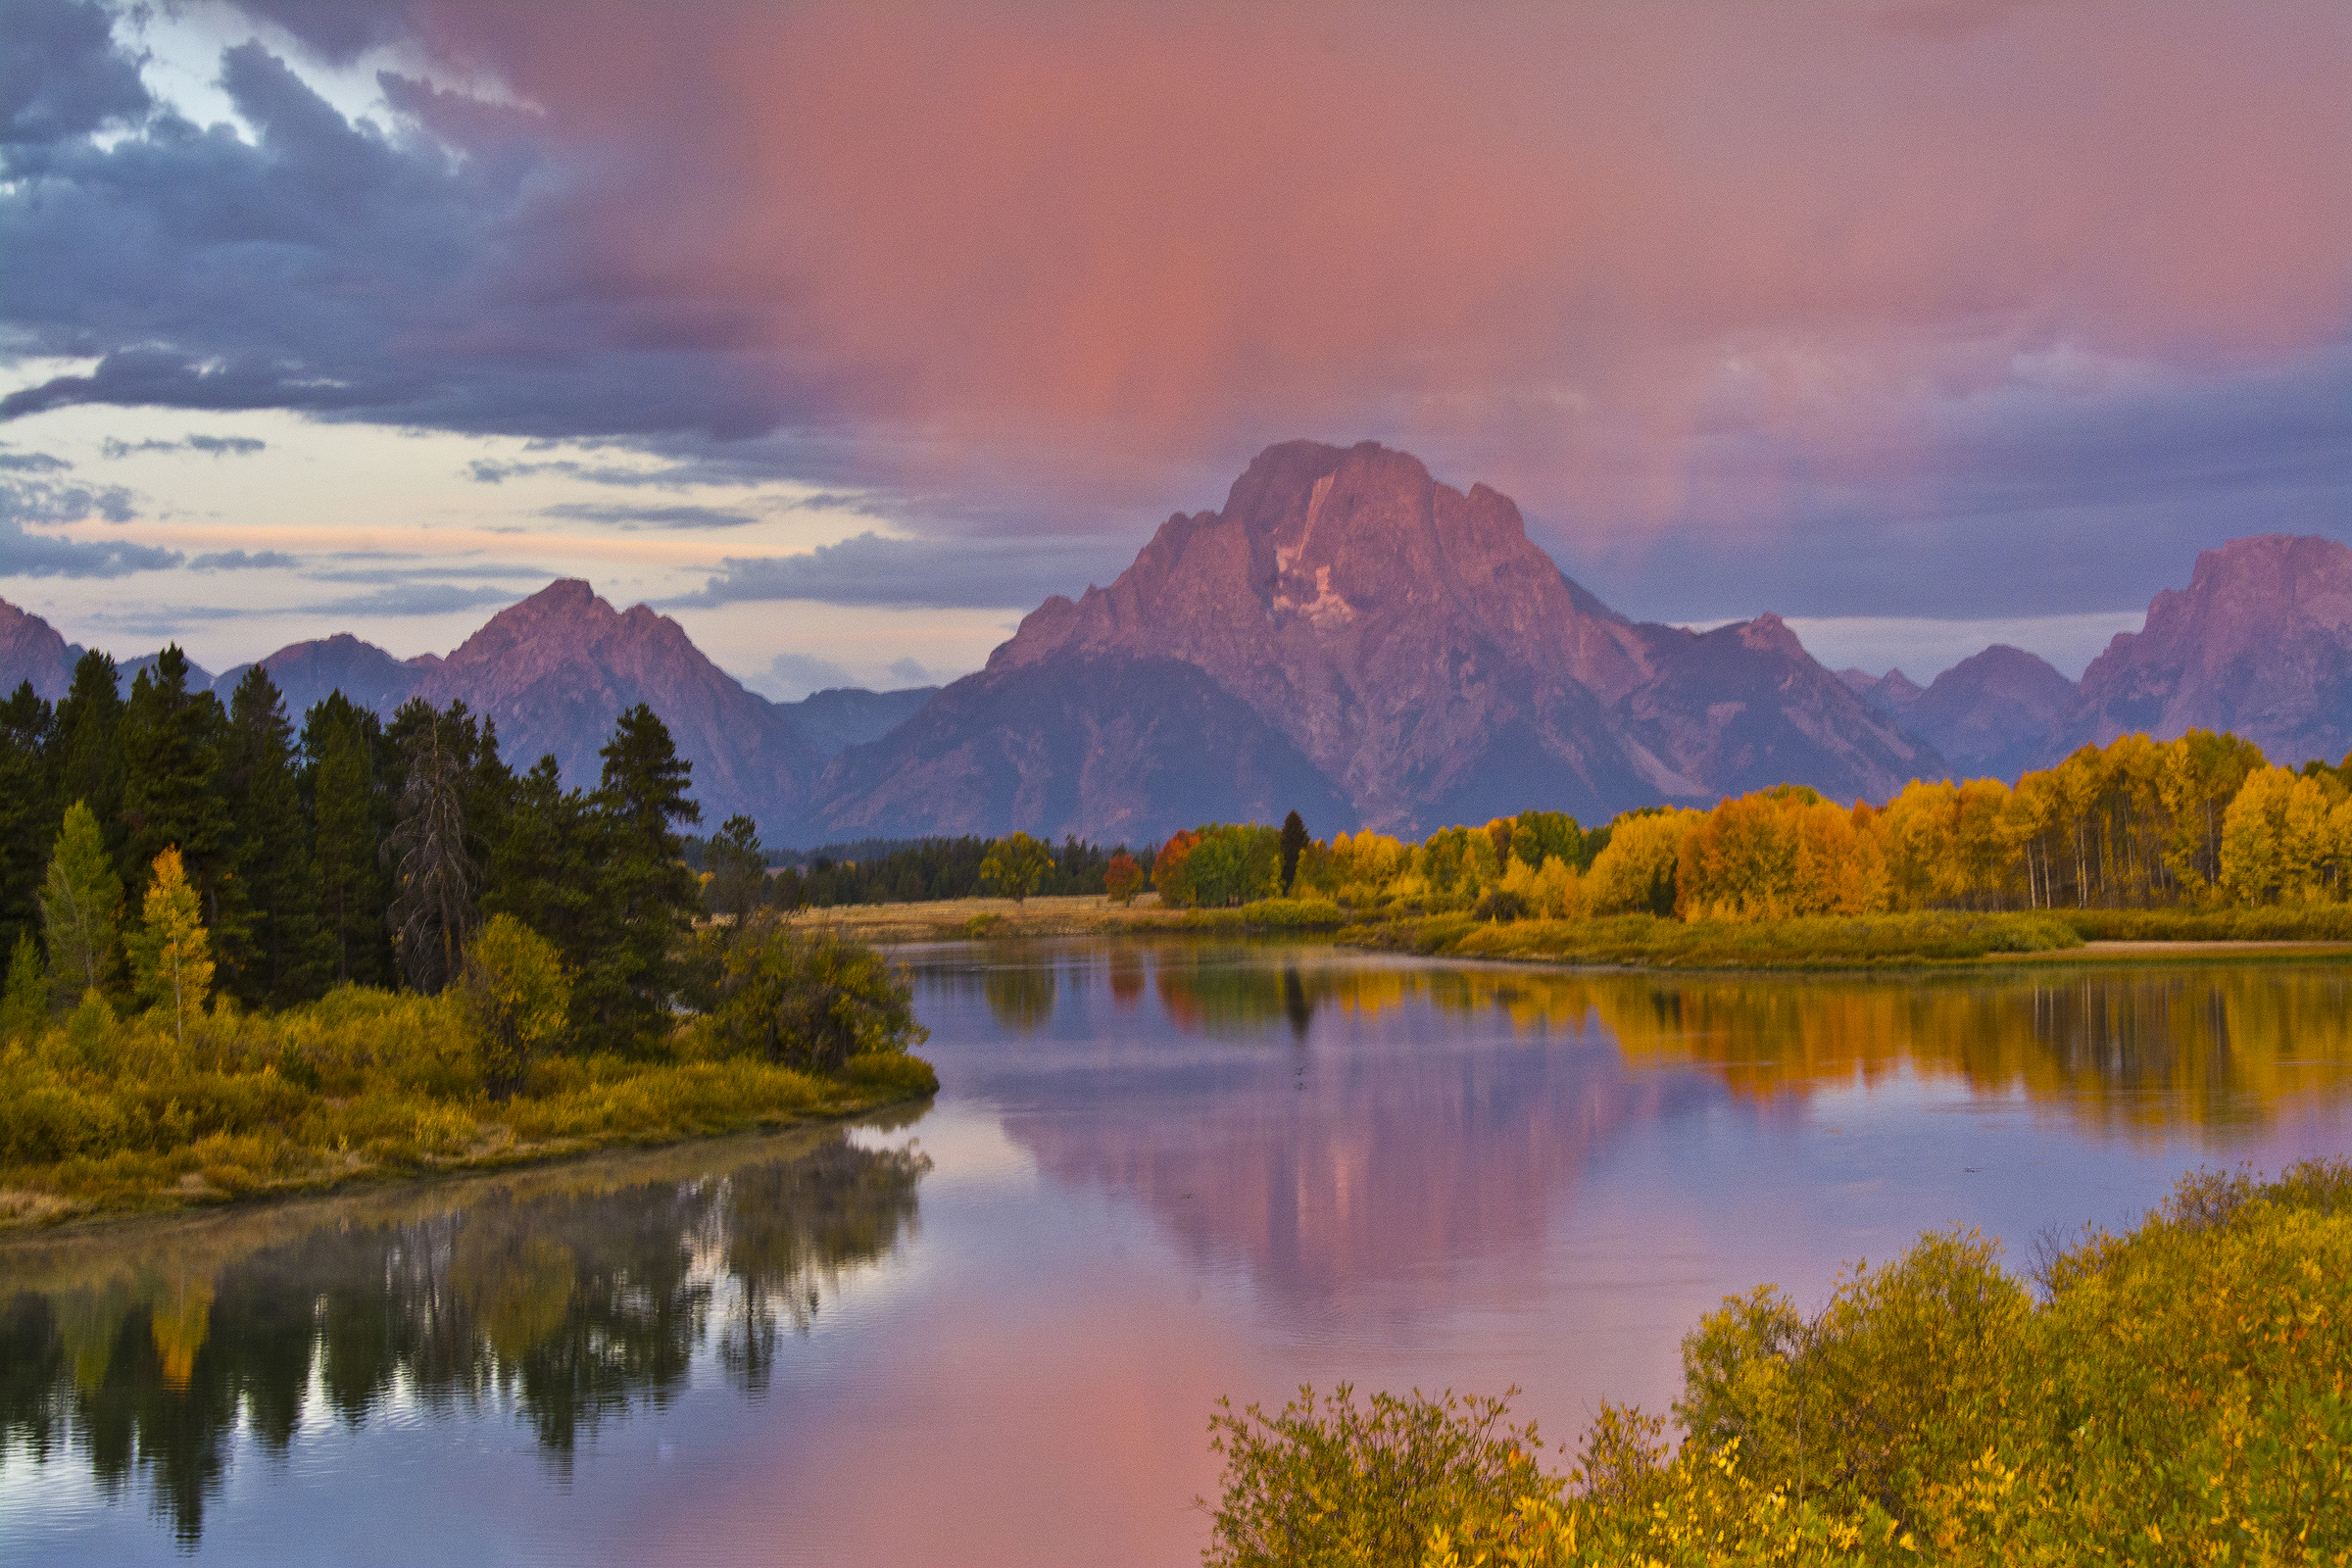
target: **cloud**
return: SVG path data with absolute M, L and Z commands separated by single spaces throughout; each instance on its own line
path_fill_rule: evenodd
M 704 607 L 747 601 L 809 600 L 839 605 L 942 608 L 1029 607 L 1053 592 L 1075 593 L 1082 585 L 1073 576 L 1093 563 L 1103 582 L 1124 565 L 1117 545 L 1106 551 L 1099 540 L 970 541 L 948 539 L 896 539 L 870 532 L 790 557 L 725 558 L 722 572 L 708 579 L 705 589 L 668 601 L 672 607 Z
M 136 514 L 130 491 L 121 486 L 91 486 L 50 480 L 0 478 L 0 516 L 13 521 L 51 524 L 77 522 L 96 516 L 115 523 L 129 521 Z M 34 472 L 55 471 L 46 466 L 29 468 Z M 71 466 L 57 463 L 56 467 Z
M 560 574 L 543 566 L 521 563 L 468 562 L 445 565 L 424 564 L 428 558 L 372 554 L 360 559 L 392 559 L 417 564 L 384 567 L 346 567 L 313 570 L 305 574 L 315 581 L 360 585 L 400 584 L 440 579 L 505 578 L 546 581 Z
M 1030 543 L 1088 532 L 1133 539 L 1171 505 L 1205 506 L 1258 445 L 1296 435 L 1384 439 L 1514 495 L 1564 561 L 1639 608 L 1686 579 L 1711 596 L 1820 605 L 1889 581 L 1969 598 L 1944 613 L 2016 613 L 2048 580 L 1999 558 L 2015 537 L 2070 561 L 2065 591 L 2114 593 L 2261 515 L 2345 519 L 2352 490 L 2327 412 L 2352 318 L 2352 43 L 2338 4 L 1859 8 L 1827 0 L 1763 7 L 1500 7 L 1466 17 L 1402 6 L 1308 3 L 1266 10 L 989 5 L 910 12 L 847 3 L 603 13 L 593 28 L 555 3 L 464 7 L 254 1 L 318 59 L 347 64 L 387 43 L 430 57 L 436 78 L 495 80 L 495 103 L 386 74 L 387 126 L 348 122 L 259 43 L 224 52 L 220 82 L 255 140 L 150 110 L 135 65 L 78 6 L 25 5 L 38 88 L 0 87 L 0 107 L 32 129 L 1 151 L 0 250 L 12 263 L 0 319 L 16 352 L 96 362 L 0 400 L 0 419 L 81 403 L 239 410 L 626 446 L 706 471 L 821 484 L 933 538 L 995 595 L 1055 576 Z M 858 594 L 816 561 L 736 562 L 707 592 Z M 971 602 L 912 564 L 876 561 L 893 603 Z M 664 486 L 612 465 L 582 465 L 586 482 Z M 2180 441 L 2133 440 L 2152 409 Z
M 0 472 L 19 472 L 41 473 L 64 471 L 74 466 L 71 463 L 43 453 L 0 453 Z
M 0 576 L 43 577 L 117 578 L 137 571 L 163 569 L 179 564 L 184 558 L 177 552 L 117 540 L 84 542 L 24 531 L 16 518 L 0 515 Z
M 102 441 L 101 450 L 105 458 L 115 460 L 136 454 L 165 453 L 187 451 L 219 457 L 228 455 L 247 456 L 266 451 L 267 443 L 261 439 L 242 437 L 218 437 L 191 433 L 175 442 L 151 438 L 132 443 L 110 437 Z
M 782 702 L 798 701 L 815 691 L 854 687 L 858 684 L 848 670 L 835 662 L 808 655 L 787 653 L 774 656 L 768 670 L 750 683 L 773 699 Z
M 372 593 L 305 607 L 313 613 L 359 616 L 397 616 L 446 613 L 488 606 L 504 607 L 522 596 L 488 586 L 467 589 L 446 584 L 417 583 L 384 588 Z
M 921 664 L 910 658 L 901 658 L 888 666 L 887 673 L 904 688 L 917 687 L 937 683 L 938 678 Z
M 0 58 L 0 147 L 40 146 L 142 118 L 151 106 L 136 64 L 113 46 L 111 16 L 103 5 L 66 0 L 0 0 L 0 35 L 8 39 L 6 55 Z
M 241 549 L 204 554 L 193 558 L 188 564 L 190 569 L 200 571 L 255 569 L 291 569 L 299 566 L 300 563 L 295 557 L 281 552 L 268 551 L 249 553 Z
M 543 508 L 540 514 L 553 518 L 612 524 L 626 528 L 698 529 L 740 527 L 759 520 L 748 513 L 698 506 L 676 506 L 652 508 L 587 503 L 562 503 Z

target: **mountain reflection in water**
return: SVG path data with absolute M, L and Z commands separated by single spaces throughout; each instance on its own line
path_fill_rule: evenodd
M 0 1264 L 0 1444 L 36 1463 L 78 1449 L 109 1497 L 120 1497 L 145 1469 L 156 1508 L 187 1544 L 198 1541 L 241 1414 L 263 1451 L 283 1455 L 304 1420 L 319 1414 L 356 1427 L 396 1396 L 439 1415 L 505 1405 L 522 1419 L 560 1469 L 586 1428 L 639 1404 L 663 1402 L 683 1384 L 698 1347 L 710 1343 L 727 1379 L 748 1393 L 764 1389 L 785 1330 L 808 1328 L 840 1271 L 892 1252 L 912 1230 L 925 1158 L 909 1152 L 859 1149 L 831 1129 L 821 1134 L 586 1165 L 436 1191 L 179 1223 L 131 1240 L 120 1232 L 10 1248 Z

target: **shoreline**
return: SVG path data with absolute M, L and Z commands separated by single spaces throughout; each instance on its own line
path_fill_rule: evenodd
M 0 1253 L 23 1237 L 72 1235 L 130 1224 L 262 1211 L 307 1201 L 328 1201 L 425 1185 L 557 1169 L 600 1156 L 666 1152 L 818 1131 L 930 1104 L 936 1090 L 910 1097 L 854 1101 L 833 1109 L 756 1119 L 751 1124 L 698 1133 L 576 1137 L 529 1145 L 505 1144 L 478 1153 L 443 1158 L 429 1156 L 416 1165 L 351 1163 L 340 1169 L 270 1181 L 239 1192 L 182 1179 L 179 1186 L 122 1202 L 79 1200 L 31 1188 L 0 1186 Z

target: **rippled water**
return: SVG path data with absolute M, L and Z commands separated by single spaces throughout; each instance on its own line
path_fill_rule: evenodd
M 2340 965 L 2063 969 L 1935 980 L 1638 978 L 1435 965 L 1306 949 L 1086 944 L 908 949 L 944 1089 L 933 1107 L 871 1125 L 675 1149 L 482 1179 L 21 1241 L 0 1249 L 0 1562 L 58 1562 L 1034 1563 L 1190 1562 L 1217 1478 L 1204 1428 L 1214 1398 L 1278 1400 L 1298 1382 L 1501 1391 L 1566 1441 L 1603 1396 L 1662 1406 L 1675 1394 L 1679 1336 L 1722 1295 L 1769 1278 L 1817 1302 L 1845 1259 L 1889 1256 L 1927 1226 L 1982 1226 L 2020 1254 L 2047 1229 L 2132 1222 L 2185 1167 L 2352 1152 L 2352 970 Z

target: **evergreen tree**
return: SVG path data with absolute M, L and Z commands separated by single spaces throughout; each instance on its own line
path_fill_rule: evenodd
M 554 943 L 564 963 L 580 970 L 592 960 L 596 884 L 594 851 L 598 825 L 585 793 L 564 788 L 556 760 L 548 755 L 513 785 L 490 844 L 481 901 L 484 917 L 508 913 Z
M 56 821 L 56 808 L 50 793 L 48 775 L 54 733 L 54 712 L 25 680 L 0 707 L 0 943 L 13 951 L 20 936 L 28 936 L 38 923 L 37 894 Z
M 311 830 L 301 800 L 293 732 L 279 692 L 264 665 L 254 664 L 232 693 L 220 775 L 230 807 L 232 842 L 246 922 L 246 947 L 241 964 L 233 971 L 227 989 L 248 1004 L 287 1005 L 319 995 L 332 968 L 332 956 L 318 919 L 311 859 Z
M 711 913 L 742 919 L 760 904 L 764 883 L 764 861 L 755 820 L 740 814 L 729 818 L 708 844 L 703 860 L 710 879 L 705 890 L 705 905 Z
M 96 818 L 109 856 L 121 866 L 130 830 L 122 815 L 123 766 L 121 730 L 123 709 L 116 663 L 106 653 L 90 651 L 78 659 L 68 693 L 56 707 L 50 799 L 60 805 L 79 801 L 85 803 Z
M 1279 843 L 1280 862 L 1280 886 L 1283 896 L 1288 897 L 1292 893 L 1299 860 L 1311 838 L 1299 813 L 1294 808 L 1288 813 L 1281 827 Z
M 334 983 L 384 984 L 392 977 L 385 912 L 388 897 L 378 863 L 378 850 L 391 828 L 380 783 L 383 744 L 378 718 L 335 691 L 308 711 L 303 731 L 304 788 L 313 826 L 312 854 L 317 918 L 327 952 L 329 976 Z
M 95 813 L 79 800 L 65 812 L 39 899 L 43 918 L 54 1002 L 62 1007 L 106 985 L 115 973 L 122 887 L 108 854 Z
M 207 933 L 202 921 L 198 892 L 185 876 L 182 858 L 176 849 L 168 847 L 157 856 L 143 903 L 141 925 L 128 940 L 138 997 L 153 1005 L 172 1007 L 177 1043 L 184 1047 L 185 1021 L 192 1013 L 200 1013 L 216 971 Z
M 152 666 L 139 672 L 124 705 L 120 729 L 122 760 L 122 811 L 130 830 L 122 865 L 125 885 L 141 887 L 162 851 L 173 848 L 216 931 L 232 930 L 241 938 L 241 908 L 222 909 L 223 889 L 232 876 L 230 816 L 220 774 L 226 716 L 211 692 L 189 690 L 190 663 L 177 645 L 168 645 Z
M 678 757 L 667 729 L 647 705 L 640 704 L 620 715 L 612 738 L 600 753 L 605 764 L 595 802 L 603 858 L 593 912 L 603 927 L 597 961 L 584 969 L 574 993 L 575 1014 L 587 1044 L 612 1049 L 634 1049 L 659 1031 L 683 978 L 677 953 L 698 901 L 698 880 L 684 862 L 678 824 L 700 820 L 700 808 L 686 794 L 692 765 Z
M 460 706 L 445 715 L 418 702 L 404 706 L 395 722 L 405 772 L 396 826 L 385 851 L 393 866 L 393 898 L 389 913 L 397 958 L 412 987 L 428 995 L 437 993 L 458 974 L 466 933 L 473 922 L 476 870 L 467 843 L 465 802 L 471 724 Z

